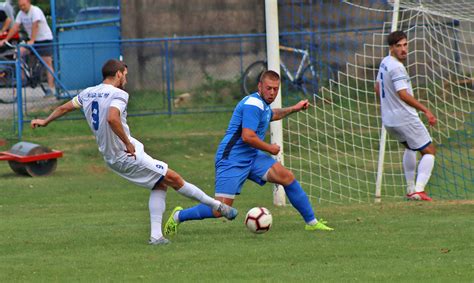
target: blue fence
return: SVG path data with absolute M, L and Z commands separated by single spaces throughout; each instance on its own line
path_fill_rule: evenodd
M 57 78 L 57 98 L 70 98 L 86 87 L 101 83 L 100 67 L 108 58 L 121 58 L 128 64 L 129 72 L 127 90 L 131 95 L 128 112 L 133 115 L 168 114 L 166 115 L 214 111 L 230 111 L 243 96 L 241 78 L 246 68 L 254 62 L 266 59 L 265 34 L 241 34 L 235 35 L 178 37 L 174 38 L 138 39 L 58 43 L 54 46 L 59 56 L 56 72 Z M 349 53 L 336 51 L 331 46 L 334 37 L 351 35 L 353 49 L 361 48 L 364 40 L 356 40 L 363 36 L 370 36 L 374 29 L 369 27 L 364 29 L 355 29 L 349 28 L 330 31 L 324 30 L 315 32 L 303 31 L 281 33 L 281 43 L 288 46 L 307 49 L 311 54 L 311 60 L 319 74 L 334 73 L 348 60 Z M 23 96 L 28 103 L 22 102 L 23 116 L 19 115 L 19 125 L 35 117 L 44 115 L 63 102 L 46 97 L 40 100 L 41 92 L 32 100 L 29 93 L 34 93 L 35 89 L 25 88 Z M 295 72 L 301 59 L 299 54 L 283 52 L 281 58 L 291 72 Z M 287 103 L 292 96 L 283 95 L 283 104 Z M 284 93 L 289 93 L 284 84 L 282 88 Z
M 58 51 L 60 64 L 57 73 L 61 85 L 57 84 L 58 92 L 58 98 L 70 98 L 86 87 L 102 82 L 100 66 L 109 58 L 121 58 L 128 64 L 129 72 L 127 90 L 132 95 L 129 111 L 130 115 L 189 113 L 203 111 L 216 111 L 229 110 L 233 107 L 236 100 L 241 98 L 240 77 L 245 67 L 257 59 L 265 59 L 265 38 L 263 34 L 251 34 L 247 35 L 228 35 L 222 36 L 145 39 L 117 40 L 86 42 L 74 42 L 55 44 Z M 25 121 L 45 112 L 46 107 L 36 112 L 34 104 L 26 106 Z M 120 47 L 119 52 L 115 52 L 116 46 Z M 66 54 L 67 59 L 61 58 Z M 56 101 L 51 107 L 60 102 Z
M 130 115 L 164 114 L 168 115 L 209 111 L 230 111 L 243 95 L 241 81 L 242 74 L 250 64 L 266 58 L 265 34 L 248 34 L 121 40 L 120 29 L 121 19 L 120 0 L 99 0 L 94 2 L 95 7 L 88 7 L 86 2 L 67 0 L 56 0 L 52 2 L 53 29 L 58 40 L 54 45 L 54 67 L 56 78 L 56 97 L 45 97 L 38 86 L 23 85 L 20 107 L 16 107 L 19 126 L 35 117 L 47 114 L 56 106 L 85 88 L 101 82 L 100 68 L 108 58 L 121 58 L 129 65 L 129 82 L 126 88 L 131 95 L 129 110 Z M 314 82 L 316 92 L 329 78 L 337 80 L 337 72 L 353 59 L 353 55 L 362 48 L 367 37 L 378 31 L 387 19 L 387 13 L 380 16 L 367 16 L 340 2 L 310 1 L 279 1 L 280 41 L 282 45 L 308 50 L 317 76 Z M 301 61 L 300 54 L 281 52 L 281 58 L 292 73 Z M 284 104 L 288 103 L 294 93 L 284 81 L 282 87 Z M 370 1 L 377 5 L 381 1 Z

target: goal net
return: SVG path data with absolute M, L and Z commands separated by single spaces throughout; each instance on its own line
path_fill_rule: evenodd
M 380 109 L 374 91 L 374 84 L 380 62 L 388 53 L 386 38 L 392 29 L 393 5 L 386 1 L 344 1 L 333 9 L 316 5 L 298 9 L 297 4 L 284 6 L 280 3 L 280 21 L 290 22 L 285 15 L 298 23 L 287 25 L 289 31 L 300 31 L 300 40 L 317 42 L 319 56 L 314 62 L 319 72 L 327 71 L 324 66 L 334 65 L 334 58 L 340 58 L 336 75 L 327 82 L 316 82 L 318 91 L 311 99 L 314 106 L 306 112 L 300 112 L 289 117 L 283 125 L 285 166 L 292 170 L 314 201 L 341 202 L 366 202 L 374 200 L 378 167 L 381 126 Z M 398 13 L 397 29 L 407 32 L 409 47 L 409 54 L 405 65 L 410 76 L 416 98 L 430 109 L 438 117 L 438 124 L 428 129 L 438 149 L 433 174 L 425 190 L 432 196 L 439 199 L 465 199 L 474 197 L 474 16 L 474 1 L 434 0 L 428 1 L 400 1 L 400 9 Z M 404 148 L 388 136 L 384 155 L 382 183 L 382 199 L 400 199 L 406 194 L 406 182 L 403 174 L 402 159 Z M 325 32 L 332 29 L 335 33 L 345 29 L 352 33 L 339 39 L 345 43 L 354 38 L 354 45 L 334 45 L 328 48 L 326 59 L 322 50 L 324 42 L 334 42 Z M 362 19 L 377 19 L 381 22 L 371 21 L 366 30 L 371 36 L 358 37 L 357 32 L 364 32 L 363 28 L 354 32 L 349 26 Z M 338 22 L 330 25 L 330 18 L 339 18 Z M 420 113 L 421 119 L 427 124 L 424 115 Z M 286 13 L 284 9 L 291 9 L 291 13 Z

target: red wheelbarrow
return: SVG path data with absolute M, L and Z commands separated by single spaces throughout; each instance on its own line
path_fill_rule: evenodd
M 9 151 L 0 152 L 0 160 L 4 160 L 8 161 L 10 167 L 16 174 L 25 175 L 33 177 L 40 176 L 46 176 L 52 173 L 56 169 L 57 163 L 57 159 L 63 156 L 63 151 L 52 150 L 46 147 L 37 144 L 26 142 L 19 142 L 12 147 Z

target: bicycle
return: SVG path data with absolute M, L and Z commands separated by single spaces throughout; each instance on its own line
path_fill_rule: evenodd
M 318 65 L 314 59 L 312 58 L 308 49 L 301 49 L 283 46 L 278 48 L 283 51 L 301 54 L 302 56 L 295 73 L 292 73 L 285 63 L 280 59 L 280 63 L 282 82 L 282 87 L 289 87 L 297 91 L 304 93 L 305 97 L 314 96 L 320 98 L 318 95 L 320 86 L 327 85 L 331 79 L 336 79 L 338 68 L 336 64 L 332 66 L 326 65 Z M 247 95 L 248 95 L 256 91 L 260 76 L 263 72 L 267 70 L 267 61 L 263 60 L 259 60 L 251 64 L 244 72 L 242 78 L 242 91 Z M 315 66 L 319 66 L 321 71 L 318 73 Z
M 22 87 L 28 87 L 35 88 L 39 86 L 45 96 L 50 96 L 51 92 L 47 83 L 47 78 L 46 69 L 38 58 L 32 54 L 29 54 L 20 59 L 20 64 L 22 72 Z M 15 67 L 6 67 L 2 66 L 0 70 L 0 87 L 6 87 L 15 88 L 16 84 Z M 12 61 L 16 60 L 17 46 L 5 41 L 3 51 L 0 55 L 0 61 Z

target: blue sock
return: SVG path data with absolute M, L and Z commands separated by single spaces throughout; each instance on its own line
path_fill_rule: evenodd
M 203 204 L 200 204 L 193 207 L 185 209 L 179 212 L 178 217 L 180 222 L 182 222 L 190 220 L 200 220 L 208 218 L 216 218 L 213 214 L 212 208 L 208 206 Z
M 315 215 L 312 207 L 308 197 L 296 179 L 289 185 L 284 187 L 287 196 L 291 204 L 297 209 L 304 219 L 306 223 L 307 223 L 315 219 Z

